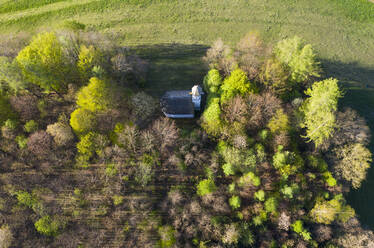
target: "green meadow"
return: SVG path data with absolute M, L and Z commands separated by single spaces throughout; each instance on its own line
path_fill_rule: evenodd
M 152 95 L 159 96 L 167 89 L 179 89 L 188 88 L 201 81 L 202 77 L 207 70 L 201 60 L 208 46 L 219 37 L 227 44 L 233 45 L 245 34 L 250 31 L 258 31 L 266 42 L 273 43 L 284 38 L 296 35 L 300 36 L 313 45 L 322 63 L 324 77 L 337 77 L 345 91 L 345 97 L 341 105 L 351 107 L 363 115 L 374 133 L 374 4 L 366 0 L 194 0 L 57 0 L 0 0 L 0 33 L 3 35 L 26 32 L 36 33 L 43 30 L 52 30 L 61 28 L 66 21 L 73 20 L 86 25 L 86 31 L 98 31 L 106 34 L 127 46 L 131 46 L 138 54 L 151 62 L 150 75 L 145 89 Z M 363 223 L 374 229 L 374 185 L 374 167 L 369 172 L 369 178 L 358 191 L 352 191 L 348 197 Z M 370 146 L 374 152 L 374 141 Z

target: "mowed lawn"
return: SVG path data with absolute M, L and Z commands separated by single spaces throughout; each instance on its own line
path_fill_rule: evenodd
M 220 37 L 228 44 L 233 45 L 246 33 L 254 30 L 259 32 L 265 41 L 273 43 L 283 38 L 298 35 L 313 45 L 322 63 L 325 77 L 333 76 L 338 78 L 347 95 L 341 105 L 352 107 L 365 117 L 374 133 L 374 3 L 364 0 L 188 0 L 39 0 L 0 0 L 0 33 L 36 32 L 60 28 L 66 20 L 74 20 L 86 25 L 86 31 L 98 31 L 108 34 L 116 39 L 124 45 L 133 46 L 137 53 L 152 62 L 146 91 L 155 96 L 159 96 L 166 90 L 171 88 L 176 89 L 188 88 L 201 81 L 206 70 L 201 59 L 207 48 L 213 41 Z M 363 223 L 367 224 L 374 230 L 374 167 L 369 172 L 370 176 L 359 191 L 353 191 L 349 196 L 350 203 L 354 206 Z M 374 152 L 374 141 L 371 146 Z

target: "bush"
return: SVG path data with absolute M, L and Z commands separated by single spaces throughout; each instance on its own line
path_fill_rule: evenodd
M 28 133 L 30 133 L 34 132 L 38 130 L 38 123 L 36 121 L 32 120 L 31 120 L 27 122 L 26 122 L 24 126 L 24 130 Z
M 212 179 L 205 179 L 201 181 L 200 181 L 197 186 L 197 194 L 200 196 L 202 196 L 215 192 L 217 188 Z
M 44 216 L 37 221 L 36 221 L 34 225 L 36 229 L 38 232 L 47 236 L 56 236 L 60 227 L 60 225 L 59 221 L 53 219 L 49 216 L 48 215 Z
M 95 128 L 96 124 L 96 119 L 94 114 L 90 111 L 86 109 L 78 108 L 73 112 L 71 113 L 70 124 L 72 128 L 76 134 L 81 135 L 93 130 Z
M 233 196 L 229 199 L 229 203 L 233 210 L 240 208 L 241 202 L 240 198 L 238 197 L 240 196 Z
M 113 199 L 113 204 L 116 206 L 121 205 L 123 203 L 124 199 L 124 197 L 120 195 L 115 195 L 111 198 Z
M 219 90 L 222 83 L 222 79 L 218 70 L 212 68 L 204 78 L 203 82 L 204 90 L 209 94 L 215 94 L 219 93 Z
M 16 140 L 17 143 L 19 148 L 21 149 L 25 149 L 27 146 L 28 138 L 23 135 L 18 135 L 15 140 Z
M 254 93 L 255 92 L 255 88 L 249 81 L 246 75 L 242 70 L 238 69 L 237 69 L 233 71 L 232 71 L 229 77 L 225 78 L 225 79 L 222 84 L 221 89 L 221 102 L 224 103 L 226 102 L 237 95 L 241 95 L 243 96 L 250 93 Z

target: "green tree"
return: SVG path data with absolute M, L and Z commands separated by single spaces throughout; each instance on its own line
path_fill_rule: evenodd
M 282 40 L 277 45 L 274 52 L 278 60 L 288 66 L 291 73 L 290 79 L 297 83 L 305 81 L 313 76 L 319 77 L 319 70 L 320 72 L 319 64 L 316 59 L 316 56 L 310 44 L 305 45 L 303 41 L 300 37 L 295 36 L 295 37 Z
M 59 221 L 53 219 L 49 216 L 47 215 L 45 216 L 44 216 L 37 221 L 34 224 L 37 231 L 42 234 L 49 236 L 56 236 L 60 227 L 60 225 Z
M 81 89 L 77 94 L 77 103 L 81 108 L 86 109 L 93 112 L 106 110 L 110 107 L 112 103 L 111 92 L 109 84 L 105 81 L 95 77 L 90 79 L 89 84 Z
M 230 76 L 225 79 L 222 84 L 221 89 L 221 102 L 223 103 L 237 95 L 243 95 L 253 92 L 251 93 L 255 92 L 255 88 L 249 81 L 245 73 L 245 72 L 240 69 L 235 69 L 235 70 L 231 72 Z
M 39 34 L 33 38 L 30 44 L 20 51 L 18 55 L 15 59 L 21 69 L 23 75 L 30 82 L 39 86 L 43 89 L 48 91 L 52 90 L 57 92 L 66 88 L 69 73 L 69 67 L 63 52 L 62 46 L 55 34 L 51 32 Z
M 241 204 L 241 200 L 239 196 L 233 196 L 229 199 L 229 203 L 233 210 L 234 208 L 234 210 L 240 208 Z
M 92 75 L 93 77 L 93 70 L 95 66 L 99 66 L 102 64 L 102 60 L 103 56 L 101 52 L 93 46 L 91 44 L 88 48 L 84 45 L 82 45 L 79 52 L 77 64 L 78 72 L 80 73 L 82 81 L 84 84 Z
M 20 91 L 21 90 L 26 89 L 27 85 L 27 84 L 23 78 L 22 75 L 21 71 L 18 65 L 13 59 L 13 62 L 10 58 L 6 57 L 0 57 L 0 90 L 9 90 L 12 92 L 16 93 Z
M 213 193 L 217 188 L 212 179 L 205 179 L 201 181 L 200 181 L 197 186 L 197 193 L 199 196 L 203 196 L 207 194 Z
M 158 228 L 158 233 L 160 236 L 159 244 L 161 248 L 167 248 L 171 247 L 175 244 L 176 240 L 175 235 L 174 236 L 175 230 L 171 227 L 173 226 L 162 226 Z
M 218 70 L 216 69 L 211 69 L 208 73 L 204 78 L 203 83 L 205 91 L 209 94 L 212 93 L 218 93 L 220 87 L 222 83 L 222 79 Z
M 338 175 L 352 184 L 353 188 L 357 189 L 361 186 L 361 182 L 366 178 L 367 171 L 372 161 L 372 155 L 369 149 L 368 149 L 361 144 L 357 143 L 348 145 L 335 149 L 335 152 L 339 160 L 334 167 L 335 170 Z
M 304 119 L 301 125 L 302 127 L 306 128 L 306 136 L 309 140 L 314 142 L 316 147 L 322 144 L 327 139 L 332 136 L 335 126 L 335 113 L 337 109 L 338 99 L 343 96 L 338 86 L 338 80 L 330 78 L 323 81 L 317 82 L 312 85 L 312 87 L 305 91 L 305 95 L 311 96 L 307 99 L 306 99 L 301 108 L 301 112 L 304 114 Z
M 90 111 L 86 109 L 79 108 L 77 109 L 71 113 L 70 124 L 74 132 L 79 135 L 82 134 L 89 132 L 89 131 L 93 130 L 96 125 L 96 119 L 94 114 Z
M 220 118 L 221 113 L 220 104 L 219 105 L 220 99 L 217 97 L 209 97 L 208 101 L 207 106 L 202 116 L 202 123 L 201 125 L 204 130 L 209 134 L 214 136 L 218 136 L 221 132 L 222 125 L 221 116 Z

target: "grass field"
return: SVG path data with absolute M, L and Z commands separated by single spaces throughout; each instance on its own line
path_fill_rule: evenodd
M 200 59 L 209 45 L 219 37 L 229 44 L 234 44 L 248 31 L 257 30 L 267 42 L 274 42 L 286 37 L 298 35 L 313 45 L 323 63 L 325 75 L 337 77 L 347 93 L 342 105 L 352 107 L 365 117 L 374 133 L 374 4 L 365 0 L 198 0 L 62 0 L 0 0 L 0 33 L 35 32 L 42 30 L 59 28 L 67 20 L 75 20 L 86 25 L 87 31 L 99 31 L 117 37 L 122 44 L 133 46 L 139 54 L 152 62 L 147 91 L 155 96 L 160 96 L 164 90 L 171 88 L 179 89 L 188 87 L 199 82 L 206 71 Z M 360 190 L 351 192 L 349 199 L 364 223 L 374 228 L 374 189 L 374 168 L 371 168 L 369 177 Z M 374 152 L 374 141 L 371 146 Z

